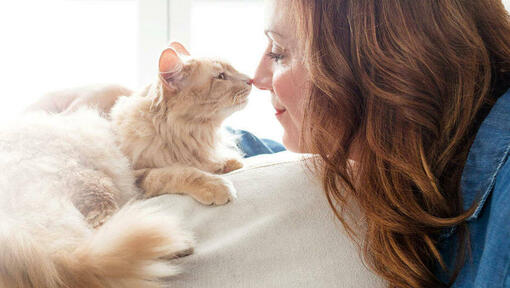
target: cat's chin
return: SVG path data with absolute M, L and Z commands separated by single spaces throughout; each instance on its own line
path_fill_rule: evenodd
M 245 99 L 239 103 L 238 103 L 233 107 L 236 108 L 239 110 L 242 110 L 243 109 L 247 106 L 248 102 L 248 98 Z
M 248 98 L 247 98 L 241 102 L 237 104 L 232 107 L 234 110 L 234 112 L 233 113 L 244 109 L 247 106 L 248 102 Z
M 224 108 L 220 113 L 223 119 L 225 119 L 230 116 L 234 113 L 244 109 L 247 105 L 248 103 L 248 99 L 242 101 L 242 102 L 229 107 Z

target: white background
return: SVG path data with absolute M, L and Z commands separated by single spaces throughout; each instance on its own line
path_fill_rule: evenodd
M 253 76 L 258 59 L 262 55 L 266 40 L 263 34 L 263 0 L 61 0 L 12 0 L 0 2 L 0 34 L 2 40 L 0 46 L 0 119 L 15 115 L 47 91 L 95 83 L 119 83 L 136 90 L 156 78 L 158 54 L 171 40 L 182 40 L 194 55 L 219 57 L 228 61 L 245 74 Z M 280 139 L 283 130 L 276 120 L 267 94 L 254 89 L 248 107 L 228 120 L 227 124 L 236 128 L 246 129 L 262 137 Z
M 0 52 L 0 117 L 12 116 L 47 91 L 84 84 L 110 82 L 127 84 L 132 87 L 138 85 L 136 72 L 137 62 L 137 6 L 135 1 L 73 0 L 2 0 L 0 4 L 0 33 L 1 37 Z
M 46 92 L 58 89 L 94 83 L 119 83 L 135 90 L 156 77 L 156 64 L 159 53 L 170 40 L 180 40 L 188 46 L 193 55 L 218 56 L 230 62 L 242 72 L 253 75 L 258 60 L 261 56 L 266 42 L 263 32 L 263 0 L 1 0 L 0 5 L 0 120 L 16 115 L 29 104 Z M 243 111 L 234 115 L 227 124 L 234 127 L 247 129 L 262 137 L 280 139 L 282 130 L 274 117 L 267 93 L 253 89 L 249 106 Z M 506 7 L 510 8 L 510 0 L 504 0 Z

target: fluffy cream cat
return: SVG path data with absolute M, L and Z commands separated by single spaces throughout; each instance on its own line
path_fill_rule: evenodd
M 176 51 L 186 52 L 181 45 L 173 44 L 173 48 L 163 51 L 160 60 L 160 78 L 140 93 L 120 99 L 114 107 L 111 115 L 112 121 L 102 118 L 96 110 L 83 109 L 67 114 L 30 113 L 12 123 L 8 123 L 0 127 L 0 238 L 0 287 L 161 287 L 160 279 L 176 274 L 177 269 L 164 260 L 189 253 L 193 245 L 193 236 L 181 228 L 178 221 L 162 208 L 148 206 L 144 201 L 128 202 L 140 194 L 131 167 L 135 167 L 139 182 L 148 195 L 167 193 L 188 193 L 203 203 L 224 203 L 233 196 L 234 191 L 230 182 L 212 173 L 223 173 L 240 167 L 239 156 L 229 151 L 218 131 L 221 121 L 233 112 L 243 107 L 251 87 L 249 78 L 237 72 L 230 66 L 221 62 L 205 59 L 182 59 Z
M 160 78 L 156 85 L 150 85 L 143 91 L 128 97 L 121 97 L 116 103 L 111 112 L 111 118 L 121 149 L 130 160 L 136 172 L 140 185 L 148 196 L 152 196 L 167 193 L 188 193 L 203 204 L 224 204 L 236 194 L 233 185 L 225 179 L 215 174 L 227 173 L 242 167 L 239 153 L 233 150 L 234 143 L 221 135 L 220 128 L 222 121 L 234 112 L 243 108 L 247 102 L 252 83 L 249 77 L 238 72 L 231 66 L 223 62 L 204 59 L 181 58 L 189 55 L 186 49 L 178 43 L 172 43 L 171 47 L 162 53 L 159 64 Z

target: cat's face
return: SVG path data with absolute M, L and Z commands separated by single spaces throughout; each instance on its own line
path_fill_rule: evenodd
M 240 110 L 246 106 L 252 86 L 252 80 L 246 75 L 240 73 L 227 63 L 222 61 L 204 58 L 192 58 L 182 45 L 173 42 L 169 48 L 164 50 L 160 58 L 159 67 L 162 98 L 166 107 L 172 114 L 191 121 L 196 120 L 202 121 L 215 120 L 221 121 L 236 111 Z

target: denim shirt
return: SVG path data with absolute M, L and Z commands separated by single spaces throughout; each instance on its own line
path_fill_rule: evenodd
M 230 127 L 226 127 L 226 130 L 233 135 L 237 137 L 237 145 L 239 149 L 243 154 L 244 158 L 247 158 L 262 154 L 271 154 L 280 152 L 286 150 L 283 145 L 273 140 L 269 139 L 261 139 L 249 132 L 244 130 L 234 129 Z
M 473 215 L 467 220 L 470 234 L 470 249 L 467 253 L 467 259 L 452 287 L 460 288 L 483 287 L 495 288 L 502 287 L 510 288 L 510 160 L 508 160 L 510 151 L 510 89 L 504 94 L 500 97 L 480 126 L 468 156 L 463 172 L 461 182 L 464 209 L 468 210 L 475 202 L 476 209 Z M 445 261 L 452 267 L 457 239 L 452 234 L 447 236 L 440 245 L 441 251 Z M 441 278 L 446 281 L 444 273 Z

